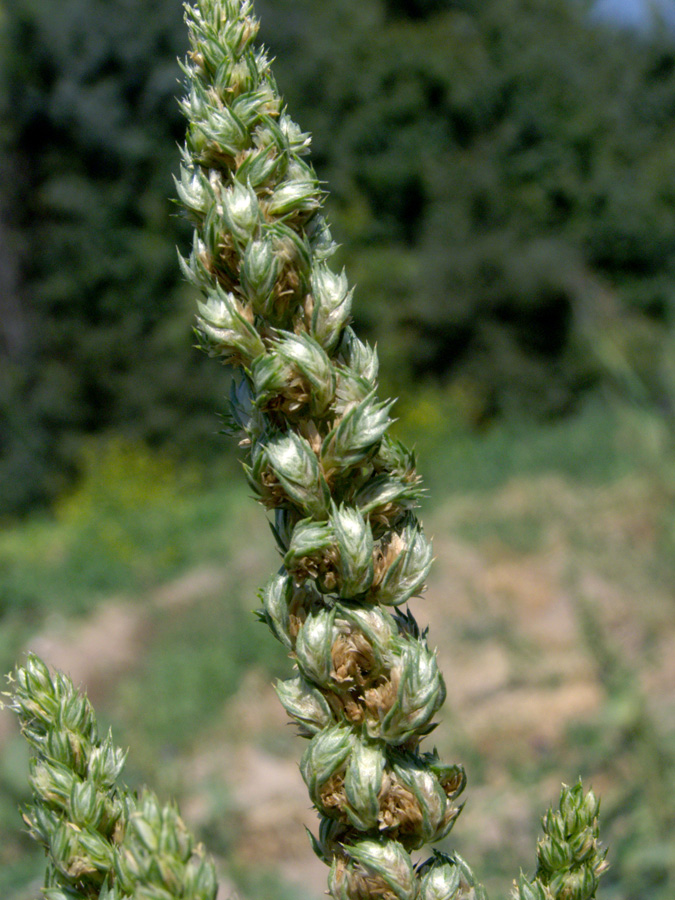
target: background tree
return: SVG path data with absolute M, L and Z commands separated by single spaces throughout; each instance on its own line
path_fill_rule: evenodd
M 207 411 L 215 401 L 215 376 L 207 371 L 200 356 L 189 352 L 191 312 L 176 274 L 174 246 L 181 230 L 170 203 L 176 143 L 180 136 L 175 59 L 184 49 L 179 3 L 148 0 L 138 3 L 73 0 L 37 3 L 19 0 L 7 13 L 2 77 L 5 97 L 4 142 L 9 153 L 3 185 L 4 235 L 10 229 L 14 249 L 5 252 L 4 272 L 18 272 L 5 299 L 2 394 L 0 402 L 6 425 L 2 430 L 1 491 L 9 510 L 48 497 L 63 487 L 72 473 L 81 437 L 113 429 L 157 444 L 192 445 L 214 430 Z

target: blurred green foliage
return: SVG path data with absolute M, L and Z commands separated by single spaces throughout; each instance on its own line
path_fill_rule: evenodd
M 627 35 L 589 28 L 581 5 L 557 0 L 487 0 L 429 4 L 369 2 L 355 10 L 347 0 L 330 3 L 330 13 L 306 0 L 280 0 L 265 5 L 263 23 L 279 45 L 275 71 L 293 111 L 313 133 L 318 168 L 330 185 L 349 267 L 358 284 L 356 313 L 378 338 L 391 381 L 404 393 L 412 375 L 459 379 L 473 399 L 472 414 L 480 420 L 509 410 L 530 415 L 563 412 L 604 373 L 591 349 L 603 320 L 634 311 L 660 326 L 672 316 L 675 233 L 672 133 L 675 122 L 675 56 L 672 44 L 638 42 Z M 282 43 L 277 37 L 291 19 L 295 31 Z
M 19 0 L 8 8 L 3 30 L 1 70 L 3 178 L 0 200 L 7 235 L 0 250 L 0 266 L 17 268 L 13 292 L 3 297 L 0 345 L 4 358 L 0 380 L 1 451 L 0 486 L 5 511 L 51 497 L 74 476 L 82 436 L 117 429 L 129 438 L 197 453 L 213 432 L 213 411 L 222 390 L 216 370 L 190 350 L 191 301 L 177 274 L 175 243 L 182 233 L 169 201 L 182 128 L 176 107 L 177 56 L 185 51 L 180 2 L 112 0 Z
M 52 514 L 36 514 L 21 524 L 8 525 L 0 533 L 0 671 L 8 671 L 16 660 L 17 650 L 27 636 L 39 630 L 48 616 L 81 615 L 92 612 L 103 597 L 139 592 L 166 582 L 190 566 L 218 562 L 231 546 L 232 534 L 229 521 L 247 522 L 262 515 L 248 500 L 243 478 L 233 487 L 205 490 L 206 482 L 186 466 L 179 468 L 168 451 L 151 451 L 145 444 L 117 439 L 90 441 L 83 449 L 80 474 L 71 490 L 58 501 Z M 255 580 L 250 593 L 258 587 Z
M 87 557 L 95 546 L 98 554 L 110 559 L 112 567 L 135 570 L 138 576 L 143 576 L 143 568 L 155 574 L 172 568 L 180 551 L 175 542 L 166 540 L 165 528 L 158 527 L 159 523 L 175 522 L 177 506 L 188 488 L 198 483 L 198 475 L 185 466 L 179 468 L 166 451 L 149 452 L 147 446 L 117 437 L 105 442 L 91 439 L 82 446 L 80 457 L 81 477 L 72 490 L 62 496 L 54 506 L 55 515 L 75 537 L 70 551 L 76 556 Z M 139 545 L 145 549 L 142 566 L 138 554 Z
M 636 320 L 651 330 L 657 349 L 672 315 L 675 280 L 675 47 L 662 35 L 643 38 L 588 23 L 583 4 L 557 0 L 333 0 L 258 0 L 264 39 L 276 56 L 275 71 L 296 120 L 314 133 L 315 165 L 331 190 L 331 214 L 356 291 L 357 326 L 380 342 L 386 389 L 405 397 L 413 380 L 452 390 L 456 413 L 471 427 L 505 414 L 532 417 L 564 414 L 606 376 L 603 357 L 595 352 L 599 334 L 633 332 Z M 55 497 L 76 474 L 82 437 L 111 431 L 203 461 L 214 453 L 212 410 L 223 400 L 222 377 L 190 348 L 191 297 L 180 281 L 173 248 L 187 237 L 169 202 L 183 128 L 176 105 L 178 67 L 185 40 L 180 0 L 13 0 L 0 23 L 0 354 L 0 492 L 6 514 Z
M 579 601 L 580 624 L 606 696 L 602 711 L 597 721 L 572 729 L 576 745 L 585 749 L 579 754 L 581 766 L 588 771 L 601 764 L 608 767 L 615 788 L 602 808 L 605 825 L 616 834 L 612 851 L 619 863 L 606 880 L 604 892 L 609 900 L 669 900 L 675 880 L 675 844 L 672 837 L 675 823 L 675 750 L 671 730 L 655 717 L 636 672 L 626 662 L 617 643 L 604 629 L 591 602 L 581 594 Z
M 571 415 L 543 423 L 508 418 L 495 423 L 491 428 L 479 431 L 467 428 L 466 423 L 459 424 L 452 393 L 438 389 L 433 392 L 422 390 L 418 403 L 402 404 L 402 415 L 392 430 L 407 443 L 414 446 L 419 455 L 419 467 L 429 491 L 429 502 L 435 505 L 449 494 L 476 491 L 487 494 L 498 489 L 512 478 L 532 477 L 554 471 L 583 485 L 611 482 L 630 471 L 638 456 L 642 459 L 642 440 L 645 424 L 641 423 L 639 438 L 636 429 L 630 428 L 631 436 L 624 442 L 617 420 L 623 420 L 616 410 L 593 396 Z M 660 427 L 653 411 L 644 417 L 652 428 Z M 438 404 L 432 404 L 429 399 L 438 394 Z

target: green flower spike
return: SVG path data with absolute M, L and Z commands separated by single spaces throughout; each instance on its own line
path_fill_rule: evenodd
M 447 835 L 462 807 L 454 802 L 465 786 L 462 767 L 442 765 L 436 755 L 418 749 L 447 693 L 435 657 L 410 612 L 394 612 L 423 591 L 434 554 L 414 512 L 422 492 L 413 454 L 388 436 L 392 402 L 377 398 L 377 352 L 359 340 L 349 325 L 353 292 L 344 272 L 334 272 L 329 261 L 335 248 L 321 208 L 324 196 L 307 156 L 310 139 L 291 120 L 278 94 L 265 52 L 253 44 L 258 28 L 249 0 L 202 0 L 186 7 L 191 46 L 185 65 L 188 132 L 178 190 L 196 230 L 191 254 L 182 264 L 188 278 L 205 293 L 198 326 L 205 349 L 235 366 L 232 420 L 248 453 L 244 471 L 260 502 L 269 510 L 284 565 L 263 591 L 261 617 L 294 657 L 299 674 L 277 685 L 278 697 L 302 734 L 311 739 L 300 768 L 321 820 L 315 850 L 332 867 L 328 885 L 335 899 L 483 897 L 465 862 L 437 857 L 426 870 L 416 870 L 408 852 Z M 539 854 L 558 878 L 557 843 Z
M 537 849 L 538 865 L 534 880 L 529 881 L 522 875 L 513 893 L 514 900 L 591 900 L 595 897 L 600 876 L 607 868 L 606 851 L 599 842 L 598 823 L 599 802 L 591 790 L 585 795 L 579 782 L 573 787 L 563 786 L 557 811 L 549 810 L 543 819 L 544 837 L 539 841 Z
M 94 713 L 86 697 L 76 691 L 70 679 L 61 674 L 52 675 L 42 661 L 30 654 L 25 665 L 10 675 L 9 707 L 18 714 L 22 733 L 32 749 L 31 778 L 34 801 L 22 814 L 32 837 L 42 845 L 48 858 L 44 892 L 46 900 L 211 900 L 215 900 L 217 889 L 214 867 L 200 846 L 196 845 L 172 806 L 161 807 L 155 796 L 147 791 L 139 800 L 118 782 L 127 755 L 114 745 L 111 735 L 100 738 Z

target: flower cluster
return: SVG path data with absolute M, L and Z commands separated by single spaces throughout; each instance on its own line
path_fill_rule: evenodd
M 177 192 L 195 229 L 191 253 L 181 263 L 185 276 L 203 292 L 197 333 L 202 347 L 234 368 L 228 424 L 246 450 L 245 473 L 254 492 L 270 514 L 283 565 L 262 591 L 260 615 L 293 657 L 299 674 L 277 685 L 280 701 L 309 743 L 300 768 L 320 820 L 314 850 L 330 866 L 329 889 L 335 900 L 380 898 L 454 900 L 484 896 L 465 862 L 436 854 L 423 865 L 414 865 L 409 853 L 448 835 L 462 807 L 456 802 L 466 782 L 460 765 L 442 765 L 436 754 L 419 749 L 446 694 L 434 652 L 404 604 L 423 591 L 433 553 L 415 513 L 422 492 L 413 454 L 387 434 L 392 403 L 377 398 L 377 352 L 359 339 L 349 324 L 352 294 L 345 275 L 329 268 L 335 246 L 321 209 L 324 195 L 308 157 L 310 138 L 291 120 L 278 94 L 265 51 L 254 44 L 258 28 L 249 0 L 200 0 L 186 9 L 191 48 L 184 65 L 186 92 L 182 107 L 189 124 Z
M 420 741 L 434 727 L 433 718 L 446 697 L 436 658 L 411 614 L 399 609 L 424 589 L 433 551 L 414 512 L 422 492 L 413 454 L 387 434 L 392 403 L 377 399 L 378 356 L 349 326 L 352 294 L 344 273 L 334 273 L 328 264 L 335 247 L 322 212 L 323 191 L 307 157 L 310 140 L 288 116 L 276 89 L 265 52 L 253 44 L 259 26 L 247 0 L 202 0 L 186 12 L 192 47 L 184 66 L 187 90 L 182 106 L 189 124 L 177 192 L 196 230 L 190 255 L 182 263 L 184 274 L 203 291 L 198 330 L 201 346 L 235 368 L 229 423 L 247 452 L 245 470 L 250 486 L 270 514 L 284 565 L 263 590 L 261 615 L 295 660 L 299 675 L 277 685 L 280 700 L 309 743 L 300 768 L 321 821 L 314 849 L 331 865 L 330 888 L 334 897 L 417 896 L 423 875 L 414 869 L 409 853 L 448 834 L 461 808 L 456 802 L 466 783 L 461 766 L 442 764 L 434 753 L 420 751 Z
M 539 841 L 537 849 L 538 863 L 535 878 L 529 882 L 523 875 L 513 893 L 514 900 L 590 900 L 595 897 L 599 878 L 607 868 L 606 851 L 599 842 L 598 818 L 599 802 L 591 790 L 584 795 L 582 786 L 579 782 L 572 788 L 563 785 L 558 810 L 549 809 L 543 819 L 544 837 Z
M 76 691 L 70 679 L 61 674 L 52 675 L 43 662 L 33 655 L 11 677 L 10 707 L 18 714 L 22 732 L 33 752 L 30 779 L 35 801 L 22 815 L 32 837 L 44 847 L 48 859 L 44 893 L 46 900 L 167 900 L 215 900 L 217 889 L 214 866 L 192 839 L 173 806 L 161 807 L 155 796 L 147 791 L 138 799 L 117 783 L 127 755 L 114 744 L 111 735 L 100 738 L 95 715 L 86 697 Z

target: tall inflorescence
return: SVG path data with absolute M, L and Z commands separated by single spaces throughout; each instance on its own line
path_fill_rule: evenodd
M 253 43 L 259 27 L 248 0 L 202 0 L 186 7 L 191 49 L 185 62 L 186 94 L 181 106 L 189 123 L 177 193 L 196 231 L 189 257 L 181 260 L 184 274 L 206 297 L 199 307 L 198 337 L 206 351 L 234 367 L 229 424 L 246 450 L 245 475 L 260 501 L 270 513 L 283 565 L 263 590 L 261 615 L 295 661 L 298 674 L 276 686 L 281 703 L 309 742 L 300 769 L 320 819 L 314 850 L 330 866 L 329 889 L 335 900 L 455 900 L 485 896 L 461 858 L 437 853 L 417 867 L 410 854 L 448 835 L 462 807 L 457 802 L 466 782 L 462 766 L 443 764 L 435 752 L 420 749 L 446 694 L 435 654 L 405 604 L 423 591 L 433 553 L 415 513 L 422 491 L 413 454 L 387 433 L 392 403 L 377 398 L 377 352 L 358 338 L 349 324 L 352 294 L 344 274 L 332 271 L 329 262 L 335 247 L 321 209 L 324 195 L 308 157 L 310 138 L 290 119 L 278 93 L 265 52 Z M 577 873 L 600 867 L 597 831 L 578 861 L 571 850 L 553 854 L 555 873 L 564 863 L 574 876 L 562 875 L 555 893 L 543 876 L 514 888 L 522 900 L 553 897 L 586 900 L 595 894 L 595 882 Z

